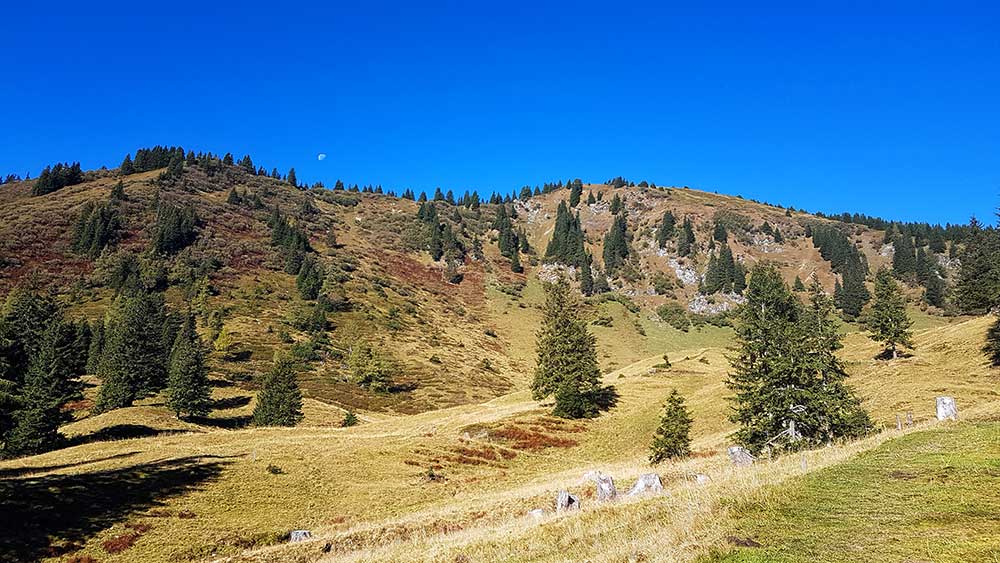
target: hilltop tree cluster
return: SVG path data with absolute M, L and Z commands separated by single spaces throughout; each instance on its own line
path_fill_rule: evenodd
M 32 189 L 32 196 L 38 196 L 54 192 L 65 187 L 81 183 L 83 179 L 80 162 L 70 163 L 58 163 L 52 166 L 47 166 L 41 173 L 37 179 Z
M 806 234 L 811 236 L 814 244 L 824 259 L 830 262 L 834 272 L 840 274 L 840 278 L 835 282 L 834 301 L 836 306 L 848 318 L 857 318 L 871 297 L 865 285 L 865 280 L 868 270 L 867 261 L 861 252 L 844 233 L 835 227 L 827 225 L 809 225 Z
M 578 214 L 574 216 L 564 200 L 558 204 L 555 224 L 552 238 L 547 245 L 544 258 L 548 262 L 559 263 L 570 266 L 580 267 L 588 258 L 584 245 L 585 236 L 583 232 Z

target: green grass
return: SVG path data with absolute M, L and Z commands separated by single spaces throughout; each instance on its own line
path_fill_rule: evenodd
M 708 557 L 705 562 L 882 561 L 912 561 L 959 562 L 1000 560 L 1000 422 L 981 422 L 949 425 L 895 439 L 848 462 L 800 478 L 789 484 L 766 489 L 754 500 L 730 508 L 735 515 L 732 537 L 751 538 L 763 545 L 759 548 L 740 548 Z

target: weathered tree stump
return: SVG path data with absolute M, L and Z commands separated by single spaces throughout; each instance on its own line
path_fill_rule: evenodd
M 628 496 L 635 496 L 647 493 L 659 493 L 664 489 L 658 474 L 652 473 L 640 475 L 637 481 L 627 493 Z
M 694 476 L 695 483 L 700 486 L 705 485 L 711 482 L 711 478 L 708 475 L 699 473 Z
M 618 494 L 613 480 L 611 476 L 603 473 L 598 472 L 594 479 L 594 482 L 596 486 L 596 494 L 597 500 L 602 502 L 614 500 Z
M 580 501 L 578 497 L 569 493 L 568 491 L 563 490 L 558 493 L 556 504 L 556 509 L 557 513 L 565 511 L 578 510 L 580 507 Z
M 728 448 L 728 454 L 733 464 L 737 466 L 748 466 L 753 464 L 755 460 L 754 456 L 745 448 L 741 446 L 732 446 Z
M 937 420 L 941 421 L 946 420 L 958 420 L 958 414 L 957 405 L 953 397 L 946 396 L 936 397 L 936 412 Z
M 295 530 L 290 532 L 289 543 L 297 543 L 306 541 L 312 538 L 312 533 L 308 530 Z
M 536 520 L 543 518 L 545 515 L 545 510 L 540 508 L 534 509 L 528 512 L 528 516 Z

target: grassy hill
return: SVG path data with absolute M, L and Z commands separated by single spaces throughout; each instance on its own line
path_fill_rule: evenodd
M 316 560 L 322 557 L 377 561 L 438 560 L 560 560 L 588 557 L 593 561 L 685 559 L 728 547 L 733 502 L 759 498 L 765 488 L 793 480 L 802 472 L 799 457 L 790 456 L 743 471 L 732 470 L 722 451 L 731 427 L 726 420 L 723 381 L 727 366 L 720 348 L 702 348 L 677 352 L 672 370 L 657 370 L 655 356 L 606 375 L 622 394 L 620 405 L 599 419 L 577 422 L 554 420 L 522 391 L 490 401 L 412 415 L 384 415 L 355 428 L 330 428 L 337 416 L 320 402 L 308 401 L 306 422 L 298 428 L 225 430 L 209 425 L 181 426 L 155 404 L 111 413 L 70 426 L 68 433 L 86 435 L 125 424 L 141 424 L 154 436 L 84 443 L 65 450 L 0 464 L 8 530 L 24 544 L 4 547 L 6 554 L 39 556 L 66 541 L 101 561 L 197 560 L 262 548 L 239 557 L 249 560 Z M 833 466 L 895 438 L 895 413 L 912 410 L 918 433 L 932 425 L 933 397 L 941 392 L 956 395 L 963 417 L 988 419 L 997 407 L 997 376 L 973 353 L 988 324 L 982 318 L 927 330 L 918 335 L 915 355 L 895 364 L 876 363 L 865 344 L 851 340 L 845 354 L 851 361 L 852 380 L 878 424 L 890 429 L 867 440 L 806 453 L 807 472 Z M 694 458 L 657 468 L 668 490 L 665 496 L 598 507 L 591 499 L 593 487 L 581 479 L 586 470 L 600 469 L 612 473 L 621 489 L 647 470 L 646 451 L 664 395 L 675 386 L 687 397 L 694 416 Z M 524 517 L 530 508 L 551 507 L 556 490 L 564 488 L 582 495 L 586 508 L 578 515 L 546 518 L 540 525 Z M 289 529 L 312 529 L 317 541 L 301 545 L 280 545 Z M 134 536 L 134 545 L 118 554 L 109 554 L 104 543 Z M 709 474 L 712 484 L 701 488 L 690 481 L 694 473 Z M 215 389 L 220 401 L 232 396 L 232 386 Z M 955 371 L 941 377 L 940 365 L 955 364 Z
M 945 316 L 919 303 L 919 288 L 909 289 L 917 331 L 915 353 L 893 362 L 876 361 L 878 347 L 849 323 L 843 355 L 855 386 L 883 434 L 807 454 L 807 468 L 794 456 L 735 472 L 723 454 L 730 432 L 725 382 L 731 330 L 724 319 L 688 312 L 691 327 L 680 331 L 655 312 L 664 303 L 726 302 L 725 296 L 698 297 L 698 282 L 683 284 L 679 277 L 704 274 L 706 249 L 715 222 L 724 219 L 735 224 L 729 243 L 741 262 L 775 261 L 787 281 L 815 274 L 832 291 L 835 274 L 805 234 L 806 225 L 833 224 L 848 234 L 873 269 L 889 262 L 882 231 L 733 197 L 680 188 L 583 186 L 601 200 L 578 207 L 588 250 L 598 259 L 612 216 L 607 206 L 616 194 L 625 201 L 632 238 L 634 275 L 612 281 L 614 292 L 585 300 L 604 378 L 621 394 L 618 406 L 595 420 L 567 421 L 547 416 L 551 406 L 531 400 L 527 389 L 534 366 L 534 333 L 541 319 L 542 279 L 553 269 L 541 261 L 565 188 L 514 203 L 516 228 L 525 230 L 532 248 L 519 275 L 499 253 L 491 225 L 496 206 L 464 207 L 438 202 L 438 213 L 469 249 L 482 240 L 483 257 L 467 253 L 455 282 L 445 262 L 431 260 L 414 201 L 379 194 L 296 188 L 285 182 L 225 166 L 215 171 L 188 165 L 179 181 L 161 182 L 159 170 L 118 177 L 114 171 L 87 171 L 84 182 L 41 196 L 31 196 L 31 181 L 0 187 L 0 291 L 27 282 L 52 289 L 75 318 L 99 319 L 115 294 L 103 280 L 116 255 L 146 255 L 159 201 L 193 208 L 200 220 L 195 241 L 180 252 L 151 259 L 162 272 L 169 308 L 197 307 L 200 334 L 208 339 L 220 325 L 235 342 L 235 353 L 209 355 L 215 407 L 209 416 L 182 421 L 169 414 L 160 395 L 98 416 L 89 412 L 100 381 L 88 375 L 85 400 L 73 405 L 75 421 L 63 427 L 71 447 L 37 456 L 0 462 L 0 560 L 68 559 L 107 561 L 289 560 L 452 561 L 537 560 L 645 561 L 745 557 L 730 550 L 727 534 L 767 540 L 767 557 L 785 557 L 784 538 L 752 527 L 780 510 L 761 502 L 774 487 L 804 487 L 803 503 L 817 486 L 800 484 L 802 473 L 835 471 L 840 463 L 867 464 L 864 452 L 912 445 L 896 443 L 895 415 L 911 411 L 917 424 L 905 434 L 983 432 L 989 440 L 999 381 L 978 352 L 989 320 Z M 674 387 L 684 395 L 693 414 L 694 457 L 657 468 L 667 489 L 665 495 L 597 507 L 582 474 L 593 469 L 608 471 L 622 489 L 648 470 L 647 449 L 666 395 Z M 347 304 L 327 313 L 328 328 L 319 336 L 300 327 L 316 303 L 302 298 L 271 240 L 269 218 L 275 207 L 305 234 L 327 272 L 324 288 Z M 278 350 L 300 354 L 305 420 L 295 429 L 250 428 L 258 380 Z M 74 224 L 87 202 L 106 201 L 120 178 L 125 188 L 123 238 L 98 258 L 73 253 Z M 368 392 L 350 381 L 345 353 L 360 340 L 386 349 L 400 366 L 389 393 Z M 693 221 L 701 252 L 693 258 L 679 258 L 672 242 L 662 249 L 654 242 L 655 229 L 666 210 Z M 985 422 L 973 429 L 930 430 L 935 395 L 954 394 L 964 414 Z M 524 517 L 531 508 L 550 508 L 559 488 L 581 494 L 586 508 L 578 514 L 533 520 Z M 301 545 L 285 545 L 292 529 L 310 529 L 316 539 Z M 659 272 L 672 278 L 673 289 L 657 293 L 653 279 Z M 758 230 L 765 221 L 785 236 L 781 244 Z M 359 413 L 361 426 L 339 427 L 347 410 Z M 697 472 L 713 478 L 705 488 L 691 482 Z M 665 352 L 674 365 L 660 368 Z M 229 202 L 234 190 L 243 203 Z

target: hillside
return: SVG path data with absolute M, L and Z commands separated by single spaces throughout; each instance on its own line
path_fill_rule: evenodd
M 53 293 L 71 318 L 98 321 L 110 307 L 123 279 L 164 295 L 170 314 L 194 313 L 199 334 L 212 348 L 207 360 L 212 387 L 212 413 L 182 420 L 168 410 L 162 393 L 138 401 L 132 406 L 96 414 L 93 405 L 102 381 L 93 372 L 84 375 L 84 399 L 70 404 L 73 420 L 61 428 L 67 448 L 0 463 L 2 499 L 0 559 L 30 560 L 74 554 L 100 561 L 300 560 L 433 561 L 550 560 L 643 561 L 733 557 L 725 538 L 731 533 L 774 538 L 738 519 L 769 487 L 794 486 L 803 470 L 793 455 L 734 472 L 724 454 L 732 432 L 726 382 L 732 333 L 728 311 L 743 300 L 738 291 L 707 291 L 708 271 L 727 246 L 743 271 L 762 261 L 775 263 L 787 284 L 815 276 L 830 294 L 852 274 L 824 258 L 810 232 L 831 228 L 870 271 L 894 266 L 892 233 L 912 226 L 889 224 L 890 231 L 824 217 L 726 195 L 613 181 L 580 185 L 579 226 L 597 277 L 611 269 L 603 258 L 603 241 L 616 219 L 610 208 L 620 199 L 627 219 L 628 258 L 608 280 L 609 290 L 586 296 L 582 303 L 605 383 L 616 386 L 619 404 L 596 419 L 570 420 L 552 417 L 550 404 L 533 401 L 528 390 L 535 364 L 535 334 L 542 321 L 543 282 L 567 273 L 577 289 L 579 266 L 545 259 L 570 182 L 503 203 L 433 201 L 433 218 L 422 201 L 364 190 L 295 187 L 289 180 L 194 156 L 177 169 L 83 171 L 81 182 L 36 196 L 37 180 L 0 185 L 0 294 L 24 285 Z M 825 471 L 878 448 L 896 446 L 895 416 L 912 411 L 916 425 L 904 433 L 968 431 L 931 429 L 935 396 L 955 395 L 963 414 L 995 431 L 998 374 L 989 369 L 980 349 L 990 322 L 928 305 L 917 277 L 905 289 L 916 332 L 914 353 L 891 362 L 874 360 L 882 350 L 848 321 L 841 358 L 879 433 L 862 440 L 808 452 L 807 472 Z M 686 399 L 693 416 L 693 457 L 657 467 L 667 494 L 597 508 L 583 473 L 598 469 L 611 473 L 622 489 L 650 469 L 647 450 L 667 393 L 676 387 Z M 250 423 L 261 381 L 279 351 L 296 359 L 296 376 L 304 396 L 304 420 L 295 428 L 254 428 Z M 363 388 L 352 379 L 351 352 L 369 345 L 391 359 L 393 384 L 384 391 Z M 79 244 L 83 218 L 107 201 L 122 223 L 112 242 L 90 253 Z M 495 218 L 501 206 L 530 249 L 519 255 L 525 271 L 515 273 L 501 249 Z M 578 515 L 525 519 L 529 509 L 549 507 L 560 488 L 582 494 L 586 508 Z M 659 245 L 657 232 L 667 211 L 694 231 L 693 253 L 683 256 L 678 235 Z M 190 213 L 193 226 L 183 243 L 163 249 L 163 219 Z M 928 250 L 948 283 L 954 277 L 956 237 L 938 252 Z M 303 288 L 301 265 L 311 259 L 323 270 L 311 296 Z M 289 531 L 311 529 L 314 541 L 288 546 Z M 289 250 L 280 230 L 304 234 L 303 248 Z M 341 428 L 346 412 L 358 414 L 360 426 Z M 713 479 L 706 488 L 691 482 L 696 473 Z M 663 522 L 655 532 L 644 532 L 650 521 Z

